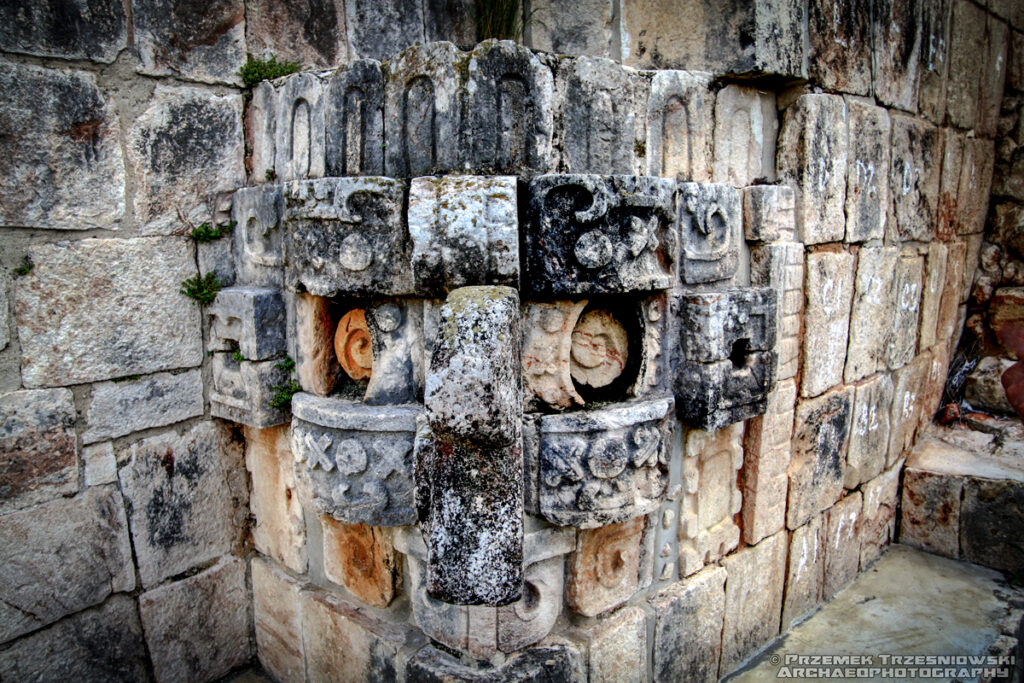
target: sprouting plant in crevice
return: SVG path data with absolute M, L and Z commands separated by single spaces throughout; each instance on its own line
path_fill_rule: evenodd
M 193 240 L 198 243 L 205 243 L 214 241 L 222 238 L 232 233 L 237 223 L 235 220 L 213 226 L 208 221 L 192 228 L 190 235 Z
M 253 88 L 264 80 L 272 80 L 279 77 L 297 72 L 301 69 L 301 65 L 297 62 L 285 60 L 278 62 L 276 56 L 272 54 L 266 59 L 254 58 L 250 53 L 246 62 L 239 70 L 239 74 L 246 88 Z
M 231 355 L 233 360 L 238 363 L 244 362 L 246 359 L 240 351 L 241 350 L 235 349 Z
M 476 0 L 476 24 L 478 41 L 494 39 L 522 40 L 526 27 L 533 22 L 543 24 L 533 17 L 538 8 L 534 8 L 526 13 L 523 8 L 521 0 Z
M 294 370 L 295 366 L 295 361 L 287 354 L 283 360 L 275 364 L 275 367 L 286 372 L 290 372 Z
M 216 273 L 211 272 L 203 276 L 196 275 L 181 282 L 181 286 L 180 293 L 194 300 L 201 305 L 205 306 L 212 302 L 224 285 L 217 277 Z
M 275 392 L 269 402 L 270 407 L 283 410 L 289 409 L 293 395 L 301 390 L 301 385 L 293 378 L 284 384 L 276 385 L 270 388 Z M 278 369 L 290 373 L 294 371 L 295 363 L 291 357 L 286 355 L 285 358 L 274 365 Z
M 21 266 L 14 268 L 12 272 L 15 277 L 22 277 L 30 273 L 34 267 L 33 263 L 27 259 Z
M 269 182 L 276 180 L 277 176 L 276 171 L 269 168 L 265 170 L 265 179 Z

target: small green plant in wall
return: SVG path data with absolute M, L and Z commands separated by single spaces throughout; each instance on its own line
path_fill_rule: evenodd
M 301 390 L 301 385 L 293 378 L 286 383 L 281 385 L 276 385 L 270 388 L 275 392 L 269 403 L 270 407 L 277 409 L 285 410 L 289 408 L 293 395 Z M 286 356 L 283 360 L 275 364 L 275 367 L 283 371 L 291 373 L 295 367 L 295 362 L 290 356 Z
M 212 302 L 224 285 L 217 277 L 216 273 L 211 272 L 203 276 L 197 275 L 183 281 L 181 285 L 180 293 L 194 300 L 198 303 L 203 306 L 207 305 Z
M 253 88 L 264 80 L 269 80 L 300 71 L 301 65 L 297 62 L 286 60 L 279 62 L 275 55 L 271 54 L 268 59 L 259 59 L 249 55 L 246 62 L 239 70 L 239 74 L 246 88 Z
M 237 222 L 232 220 L 226 223 L 222 223 L 212 227 L 210 223 L 206 222 L 192 228 L 191 233 L 191 238 L 198 243 L 208 243 L 225 237 L 233 232 Z
M 35 265 L 31 262 L 27 260 L 22 265 L 15 268 L 12 271 L 15 277 L 22 277 L 29 274 L 32 270 Z

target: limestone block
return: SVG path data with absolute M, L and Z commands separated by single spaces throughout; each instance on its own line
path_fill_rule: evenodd
M 246 4 L 246 23 L 245 30 L 247 51 L 259 57 L 271 54 L 282 60 L 296 61 L 307 67 L 329 68 L 345 62 L 348 56 L 348 46 L 346 38 L 345 5 L 341 0 L 332 0 L 322 5 L 313 5 L 298 1 L 278 2 L 274 0 L 249 0 Z
M 779 139 L 778 170 L 780 179 L 797 190 L 796 209 L 799 240 L 807 245 L 841 240 L 845 233 L 844 205 L 848 162 L 847 113 L 844 100 L 839 96 L 815 94 L 801 96 L 785 110 Z
M 1007 24 L 990 14 L 987 18 L 984 42 L 986 55 L 980 76 L 980 90 L 977 107 L 977 118 L 975 128 L 979 135 L 991 136 L 996 134 L 1000 116 L 1000 111 L 1007 71 L 1007 64 L 1010 34 Z
M 638 72 L 606 59 L 585 56 L 560 62 L 556 87 L 560 95 L 564 126 L 564 168 L 569 173 L 620 174 L 639 175 L 645 167 L 646 116 L 649 85 Z
M 0 13 L 0 50 L 37 56 L 90 60 L 110 64 L 126 45 L 127 32 L 124 6 L 116 0 L 95 0 L 79 5 L 68 5 L 46 2 L 5 6 Z M 44 97 L 39 102 L 47 102 Z
M 419 2 L 413 3 L 398 0 L 356 0 L 345 3 L 346 13 L 346 26 L 352 58 L 377 59 L 385 59 L 403 50 L 408 46 L 425 42 L 423 6 Z
M 425 36 L 427 41 L 448 40 L 463 48 L 471 48 L 477 40 L 477 10 L 475 4 L 470 0 L 426 0 L 423 4 Z
M 927 378 L 930 367 L 930 358 L 927 352 L 920 355 L 893 375 L 894 387 L 893 400 L 890 415 L 890 437 L 886 465 L 890 466 L 904 455 L 911 446 L 921 417 L 921 403 L 918 398 L 927 385 Z
M 262 667 L 279 680 L 287 681 L 304 680 L 305 671 L 300 594 L 301 584 L 264 557 L 254 557 L 250 564 L 252 580 L 254 626 L 257 656 Z
M 82 450 L 84 482 L 86 486 L 93 486 L 102 484 L 113 483 L 117 481 L 117 465 L 112 444 L 110 441 L 85 447 Z
M 324 574 L 328 580 L 343 586 L 358 599 L 375 607 L 386 607 L 393 599 L 400 586 L 401 575 L 397 557 L 386 529 L 358 524 L 345 524 L 327 517 L 322 517 Z
M 832 506 L 839 498 L 843 488 L 844 470 L 853 418 L 854 388 L 846 387 L 816 398 L 802 401 L 796 408 L 792 455 L 789 470 L 789 507 L 787 513 L 787 528 L 794 529 L 804 524 L 816 514 Z
M 671 285 L 677 244 L 673 199 L 675 183 L 672 179 L 583 175 L 549 175 L 536 177 L 529 185 L 530 214 L 524 242 L 526 271 L 524 282 L 535 292 L 541 294 L 598 294 L 667 289 Z
M 724 4 L 707 0 L 687 0 L 683 3 L 664 0 L 628 0 L 622 4 L 622 57 L 625 62 L 646 68 L 694 68 L 716 73 L 776 74 L 789 77 L 806 77 L 803 67 L 805 30 L 802 22 L 803 9 L 799 2 L 729 2 Z
M 413 493 L 413 445 L 418 406 L 369 406 L 333 398 L 325 398 L 299 393 L 293 397 L 292 451 L 298 464 L 296 470 L 299 481 L 312 491 L 312 502 L 317 511 L 344 522 L 386 526 L 406 525 L 416 521 Z
M 615 38 L 616 22 L 611 5 L 603 0 L 586 0 L 571 7 L 555 0 L 531 0 L 524 10 L 531 19 L 526 23 L 524 41 L 530 48 L 560 54 L 589 56 L 616 58 Z
M 898 288 L 893 285 L 900 253 L 897 247 L 863 247 L 858 252 L 856 284 L 850 319 L 849 341 L 844 375 L 847 382 L 853 382 L 886 368 L 886 358 L 889 352 L 888 345 L 892 340 L 893 321 L 897 303 L 895 298 Z
M 19 280 L 14 305 L 22 356 L 22 376 L 25 386 L 34 387 L 81 383 L 123 376 L 199 365 L 202 359 L 200 314 L 192 302 L 177 294 L 181 281 L 195 274 L 194 262 L 185 240 L 177 238 L 117 240 L 93 239 L 29 247 L 29 257 L 35 265 L 30 274 Z
M 236 444 L 230 442 L 228 432 L 215 421 L 199 422 L 182 435 L 166 433 L 140 440 L 129 447 L 131 460 L 118 474 L 128 507 L 135 553 L 143 586 L 150 587 L 167 577 L 179 574 L 228 552 L 238 540 L 246 502 L 245 493 L 234 486 L 237 472 L 242 466 L 242 459 Z
M 961 242 L 953 242 L 948 245 L 946 272 L 940 303 L 938 321 L 936 327 L 936 337 L 938 342 L 946 342 L 957 343 L 961 330 L 958 326 L 959 307 L 961 298 L 961 288 L 965 270 L 966 246 Z M 992 310 L 996 310 L 995 300 L 998 296 L 998 291 L 991 304 Z
M 889 369 L 894 370 L 903 366 L 916 355 L 924 267 L 923 258 L 918 256 L 903 256 L 898 261 L 891 281 L 892 293 L 891 300 L 894 305 L 889 314 L 891 318 L 885 350 L 885 360 Z
M 492 668 L 475 668 L 464 664 L 458 659 L 432 646 L 423 647 L 409 661 L 405 670 L 408 680 L 436 683 L 447 682 L 483 683 L 495 680 L 508 681 L 512 683 L 522 683 L 545 680 L 556 681 L 583 680 L 581 656 L 570 647 L 560 643 L 552 643 L 529 649 L 508 658 L 500 666 Z
M 936 236 L 939 240 L 948 241 L 956 235 L 959 227 L 958 222 L 961 212 L 958 205 L 960 179 L 964 175 L 963 168 L 964 149 L 966 136 L 952 128 L 941 128 L 940 133 L 940 143 L 943 147 L 942 169 L 940 176 L 938 207 L 936 223 Z
M 787 470 L 790 459 L 790 443 L 793 425 L 796 396 L 796 386 L 793 380 L 784 380 L 775 385 L 769 394 L 765 414 L 749 421 L 743 444 L 744 461 L 740 480 L 742 499 L 743 538 L 748 543 L 753 544 L 783 528 L 785 517 L 788 482 Z
M 1021 481 L 1008 479 L 992 480 L 971 477 L 964 481 L 963 499 L 960 507 L 961 539 L 964 560 L 1007 572 L 1019 572 L 1024 565 L 1024 554 L 1016 544 L 1017 532 L 1024 517 L 1024 485 Z
M 224 83 L 238 86 L 241 82 L 238 71 L 245 61 L 245 3 L 241 0 L 231 0 L 213 5 L 170 4 L 163 0 L 140 0 L 133 4 L 135 47 L 141 63 L 137 72 L 152 76 L 170 76 L 207 83 Z
M 923 3 L 921 9 L 920 81 L 918 106 L 922 116 L 934 123 L 941 124 L 945 118 L 947 78 L 949 63 L 951 12 L 954 0 L 936 0 L 933 2 Z
M 851 309 L 854 290 L 853 272 L 854 256 L 843 252 L 820 252 L 807 255 L 806 264 L 804 331 L 801 396 L 816 396 L 842 381 L 846 354 Z
M 950 347 L 948 343 L 934 345 L 928 352 L 921 352 L 928 357 L 925 385 L 919 396 L 920 404 L 919 408 L 920 412 L 919 419 L 921 427 L 926 426 L 934 417 L 940 408 L 945 392 L 946 379 L 950 364 Z
M 261 428 L 270 427 L 284 423 L 288 418 L 287 410 L 270 405 L 280 387 L 287 387 L 289 380 L 289 372 L 281 362 L 272 360 L 264 361 L 238 361 L 232 353 L 218 352 L 212 357 L 212 380 L 210 388 L 210 401 L 211 415 L 252 427 Z
M 687 432 L 684 444 L 683 479 L 683 493 L 679 513 L 680 575 L 692 575 L 705 565 L 716 561 L 735 548 L 739 544 L 740 530 L 733 517 L 741 511 L 742 496 L 738 486 L 738 473 L 743 464 L 743 425 L 735 424 L 715 432 L 692 430 Z
M 739 245 L 742 240 L 742 213 L 740 195 L 738 191 L 724 184 L 680 183 L 678 189 L 678 231 L 680 243 L 680 274 L 684 283 L 692 284 L 730 279 L 737 271 Z
M 989 356 L 982 359 L 966 379 L 965 386 L 964 398 L 973 408 L 990 412 L 1017 415 L 1007 398 L 1000 379 L 1003 373 L 1013 365 L 1013 361 L 993 356 Z
M 978 112 L 979 84 L 983 77 L 983 72 L 989 49 L 985 42 L 986 15 L 983 9 L 966 0 L 951 0 L 952 7 L 948 75 L 946 94 L 946 107 L 950 122 L 960 128 L 970 129 L 974 128 Z
M 628 521 L 578 532 L 576 550 L 569 558 L 568 569 L 567 602 L 573 610 L 585 616 L 595 616 L 627 601 L 638 590 L 639 562 L 641 539 L 645 522 L 644 518 L 640 517 Z
M 150 590 L 139 597 L 139 610 L 157 683 L 165 683 L 181 681 L 212 680 L 249 661 L 251 656 L 249 595 L 246 586 L 246 562 L 236 557 L 226 555 L 213 566 L 194 576 Z
M 714 177 L 715 182 L 730 184 L 737 187 L 775 181 L 775 154 L 778 119 L 774 93 L 736 85 L 728 85 L 717 93 L 715 102 Z
M 601 620 L 593 627 L 587 630 L 589 641 L 589 676 L 591 681 L 606 683 L 620 682 L 639 683 L 645 680 L 644 673 L 647 667 L 647 629 L 645 612 L 637 607 L 625 607 L 606 619 Z
M 786 572 L 787 536 L 785 532 L 781 532 L 725 558 L 723 564 L 727 574 L 725 598 L 725 611 L 722 641 L 722 657 L 720 671 L 724 673 L 732 671 L 755 651 L 778 635 Z
M 540 440 L 539 503 L 542 516 L 556 525 L 589 528 L 625 521 L 657 510 L 667 486 L 673 402 L 670 397 L 624 404 L 583 412 L 543 416 L 540 421 Z
M 405 186 L 403 182 L 387 178 L 369 177 L 365 178 L 328 178 L 294 182 L 286 186 L 285 192 L 288 209 L 285 238 L 288 260 L 286 278 L 289 288 L 296 289 L 301 285 L 307 292 L 320 296 L 334 296 L 341 294 L 399 295 L 413 293 L 413 284 L 410 269 L 408 236 L 402 209 Z
M 748 242 L 763 243 L 781 241 L 790 241 L 795 237 L 796 221 L 796 200 L 793 188 L 785 185 L 757 185 L 743 188 L 743 218 L 745 238 Z
M 307 559 L 303 513 L 297 492 L 287 425 L 265 429 L 245 428 L 245 462 L 251 481 L 249 508 L 255 520 L 252 530 L 253 545 L 258 550 L 297 572 L 305 572 Z
M 422 393 L 425 360 L 424 315 L 421 302 L 408 300 L 399 302 L 385 301 L 371 305 L 364 310 L 365 330 L 369 335 L 372 359 L 369 368 L 362 370 L 370 376 L 363 399 L 367 405 L 383 405 L 415 402 Z M 346 325 L 348 315 L 357 315 L 363 309 L 352 309 L 341 321 L 334 339 L 334 350 L 342 365 L 342 369 L 354 379 L 362 379 L 356 368 L 366 362 L 360 358 L 366 354 L 365 339 L 359 331 Z
M 242 97 L 237 94 L 218 96 L 199 88 L 158 85 L 146 110 L 134 120 L 127 136 L 126 150 L 135 172 L 134 214 L 144 234 L 172 234 L 181 229 L 182 217 L 197 225 L 210 219 L 214 209 L 212 199 L 217 193 L 230 192 L 245 184 Z
M 315 73 L 303 72 L 287 78 L 276 87 L 275 128 L 275 176 L 283 181 L 323 177 L 325 169 L 325 108 L 324 83 Z
M 22 391 L 0 394 L 0 511 L 10 511 L 76 492 L 78 488 L 77 452 L 74 424 L 76 418 L 73 396 L 67 388 L 31 391 Z
M 73 498 L 61 498 L 26 510 L 4 514 L 0 528 L 0 551 L 7 560 L 0 569 L 0 641 L 7 641 L 102 601 L 113 592 L 130 591 L 135 587 L 132 553 L 121 495 L 115 486 L 100 486 L 87 489 Z
M 282 354 L 286 351 L 285 328 L 285 306 L 279 290 L 247 287 L 231 287 L 218 292 L 214 301 L 204 310 L 210 321 L 210 339 L 208 349 L 214 351 L 239 351 L 245 359 L 253 361 L 265 360 Z
M 387 175 L 395 177 L 416 176 L 459 170 L 468 159 L 468 151 L 462 141 L 458 71 L 467 58 L 451 43 L 442 42 L 410 47 L 394 58 L 389 64 L 385 90 L 385 168 Z
M 688 360 L 705 363 L 729 359 L 750 351 L 770 351 L 775 345 L 776 296 L 772 289 L 764 287 L 686 294 L 681 297 L 679 312 L 681 335 L 680 351 L 683 357 Z
M 788 629 L 794 622 L 810 612 L 821 602 L 824 581 L 826 526 L 827 513 L 813 516 L 807 523 L 793 531 L 790 540 L 785 597 L 782 613 L 781 628 Z
M 750 276 L 752 285 L 771 286 L 776 292 L 778 319 L 776 337 L 776 350 L 778 358 L 776 376 L 779 380 L 796 376 L 800 357 L 802 316 L 804 308 L 804 249 L 802 244 L 774 244 L 752 247 L 750 253 Z
M 234 284 L 235 276 L 233 248 L 232 240 L 222 239 L 206 243 L 198 243 L 196 247 L 198 271 L 202 277 L 212 272 L 223 285 Z
M 850 242 L 860 242 L 884 238 L 889 198 L 890 146 L 891 124 L 887 110 L 873 106 L 855 98 L 847 98 L 849 117 L 849 149 L 846 192 L 846 226 L 845 241 Z M 915 4 L 906 0 L 883 0 L 889 2 Z
M 918 119 L 894 113 L 891 117 L 892 123 L 892 164 L 889 176 L 889 192 L 890 202 L 887 220 L 887 231 L 891 240 L 906 240 L 929 241 L 934 237 L 939 195 L 942 156 L 941 141 L 937 128 Z
M 9 303 L 11 295 L 7 292 L 11 282 L 11 278 L 6 269 L 0 269 L 0 351 L 4 350 L 8 345 L 10 341 L 12 333 L 10 323 Z
M 861 553 L 860 538 L 858 532 L 863 504 L 862 492 L 855 491 L 845 497 L 828 510 L 827 534 L 825 538 L 825 559 L 823 593 L 822 597 L 827 600 L 857 576 Z
M 958 188 L 957 203 L 956 232 L 962 235 L 973 235 L 984 231 L 993 176 L 995 154 L 993 141 L 975 138 L 969 138 L 964 141 L 964 152 Z
M 0 674 L 7 680 L 115 680 L 132 681 L 147 680 L 147 657 L 142 633 L 133 599 L 119 594 L 97 608 L 79 613 L 50 627 L 18 641 L 0 654 Z
M 649 602 L 655 613 L 653 640 L 653 671 L 655 680 L 717 681 L 722 648 L 722 628 L 725 612 L 725 595 L 726 569 L 712 565 L 695 575 L 674 584 L 652 597 Z
M 0 65 L 0 88 L 7 93 L 0 123 L 5 130 L 18 131 L 17 135 L 6 136 L 0 144 L 4 161 L 0 193 L 0 224 L 61 230 L 116 229 L 125 212 L 125 169 L 119 139 L 119 120 L 116 111 L 104 98 L 93 75 L 80 71 L 62 71 L 6 62 Z M 0 10 L 0 44 L 25 35 L 12 26 L 14 5 Z M 30 6 L 18 5 L 20 18 L 48 11 L 45 4 L 37 3 Z M 70 26 L 62 26 L 61 35 L 74 31 Z M 86 30 L 87 24 L 75 24 L 77 30 Z M 46 25 L 34 24 L 41 30 Z
M 380 175 L 384 173 L 384 122 L 383 115 L 384 93 L 384 77 L 381 64 L 373 60 L 364 59 L 354 61 L 327 76 L 324 95 L 325 105 L 325 148 L 324 152 L 325 176 Z
M 777 355 L 772 351 L 744 351 L 736 354 L 737 361 L 730 359 L 706 363 L 698 363 L 681 359 L 677 372 L 675 390 L 680 419 L 692 427 L 711 431 L 763 413 L 767 394 L 774 380 Z
M 961 506 L 964 484 L 963 478 L 940 473 L 934 473 L 909 466 L 905 469 L 901 511 L 900 542 L 948 557 L 959 558 L 960 546 L 959 538 Z M 992 533 L 996 529 L 986 529 L 984 533 Z
M 715 95 L 710 88 L 710 78 L 708 74 L 684 71 L 659 70 L 654 72 L 647 107 L 647 171 L 649 175 L 673 178 L 683 181 L 711 182 L 713 163 L 712 151 L 714 104 Z
M 234 193 L 232 204 L 232 218 L 237 223 L 233 235 L 237 285 L 280 288 L 283 281 L 283 255 L 284 241 L 281 221 L 283 210 L 283 200 L 279 186 L 262 186 L 264 187 L 241 188 Z
M 900 477 L 903 462 L 901 460 L 895 467 L 891 468 L 862 486 L 863 502 L 859 532 L 861 539 L 861 552 L 860 565 L 863 569 L 880 557 L 885 545 L 894 540 L 896 511 L 899 501 Z
M 922 3 L 905 0 L 876 0 L 872 6 L 872 30 L 874 73 L 873 83 L 875 95 L 881 104 L 912 112 L 917 110 L 918 100 L 918 86 L 920 77 L 922 40 Z
M 497 42 L 485 42 L 469 53 L 465 131 L 471 169 L 478 173 L 489 175 L 497 174 L 548 173 L 556 170 L 556 158 L 552 148 L 554 129 L 554 83 L 551 70 L 530 50 L 511 41 L 504 40 Z
M 886 467 L 890 427 L 890 412 L 894 389 L 893 383 L 889 375 L 882 374 L 856 386 L 854 403 L 853 422 L 845 469 L 844 486 L 848 489 L 856 488 L 860 484 L 877 476 Z
M 245 125 L 246 145 L 250 154 L 246 160 L 247 169 L 251 174 L 252 180 L 259 183 L 270 180 L 275 177 L 275 167 L 276 113 L 277 101 L 276 90 L 270 81 L 262 81 L 252 88 L 252 97 L 245 112 Z
M 850 2 L 836 3 L 826 0 L 810 0 L 807 9 L 809 47 L 807 55 L 808 73 L 811 80 L 828 89 L 862 95 L 870 94 L 872 82 L 871 3 L 866 0 L 854 0 Z
M 925 350 L 944 340 L 938 338 L 938 326 L 942 302 L 943 289 L 947 265 L 948 249 L 947 245 L 937 242 L 932 242 L 928 246 L 925 264 L 924 282 L 921 303 L 920 323 L 918 339 L 918 350 Z
M 417 177 L 410 182 L 408 216 L 409 233 L 412 241 L 412 265 L 417 295 L 441 295 L 456 288 L 469 285 L 506 285 L 519 288 L 518 218 L 515 176 Z
M 93 443 L 153 427 L 168 425 L 204 414 L 201 372 L 198 368 L 178 374 L 158 373 L 137 381 L 104 382 L 95 384 L 86 417 L 87 429 L 82 436 L 83 443 Z
M 528 302 L 523 305 L 523 345 L 521 355 L 524 388 L 528 402 L 534 397 L 555 409 L 583 405 L 584 400 L 575 389 L 571 374 L 573 334 L 580 316 L 588 302 L 583 301 Z
M 338 316 L 327 298 L 303 293 L 295 295 L 296 374 L 304 391 L 321 396 L 329 395 L 341 380 L 343 371 L 335 351 L 335 334 L 339 324 Z M 369 341 L 361 336 L 357 342 L 364 351 Z M 365 331 L 368 336 L 368 327 Z

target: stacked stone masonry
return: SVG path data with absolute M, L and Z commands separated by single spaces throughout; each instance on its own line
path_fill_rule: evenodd
M 18 133 L 0 141 L 0 453 L 0 555 L 15 559 L 0 569 L 0 677 L 211 681 L 256 660 L 277 680 L 715 680 L 728 674 L 870 565 L 893 540 L 901 504 L 903 543 L 1011 570 L 1021 561 L 989 539 L 1019 502 L 1019 474 L 943 471 L 914 444 L 936 411 L 969 306 L 990 355 L 1003 355 L 1001 329 L 1023 316 L 1024 254 L 1016 243 L 1023 199 L 1024 14 L 1008 3 L 789 0 L 745 2 L 622 0 L 561 4 L 529 0 L 522 41 L 477 41 L 478 3 L 334 0 L 318 5 L 232 0 L 209 7 L 97 0 L 68 20 L 56 3 L 0 9 L 0 123 Z M 242 90 L 239 70 L 247 56 L 298 59 L 307 70 Z M 213 274 L 224 287 L 203 307 L 178 293 L 187 278 Z M 188 238 L 195 226 L 234 224 L 230 236 L 202 244 Z

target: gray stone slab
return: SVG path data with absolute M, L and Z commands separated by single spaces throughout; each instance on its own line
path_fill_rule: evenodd
M 920 315 L 920 307 L 924 274 L 923 258 L 918 256 L 903 256 L 898 260 L 891 282 L 892 292 L 891 300 L 894 305 L 894 310 L 890 310 L 891 320 L 885 350 L 885 361 L 890 370 L 901 368 L 915 358 Z
M 892 158 L 889 186 L 890 207 L 888 213 L 887 234 L 894 240 L 930 241 L 934 236 L 940 186 L 942 155 L 941 140 L 937 128 L 916 118 L 894 114 L 892 118 Z
M 713 565 L 651 597 L 649 602 L 655 613 L 653 649 L 653 672 L 655 680 L 717 681 L 722 648 L 722 628 L 725 612 L 725 595 L 726 569 Z
M 899 250 L 894 247 L 863 247 L 858 252 L 857 270 L 849 331 L 849 339 L 844 376 L 847 382 L 856 381 L 886 367 L 887 345 L 890 340 L 894 317 L 896 288 L 892 285 L 899 258 Z
M 963 495 L 960 511 L 960 537 L 964 559 L 1014 575 L 1024 570 L 1024 554 L 1016 541 L 1016 530 L 1020 529 L 1024 515 L 1024 485 L 1017 481 L 1009 480 L 989 480 L 971 477 L 964 482 Z
M 531 0 L 524 10 L 530 15 L 524 26 L 524 42 L 533 49 L 568 55 L 586 55 L 611 58 L 615 57 L 615 23 L 613 6 L 603 0 L 586 0 L 571 6 L 555 0 Z
M 809 521 L 816 514 L 832 506 L 839 498 L 843 490 L 844 472 L 853 417 L 854 388 L 847 387 L 813 399 L 804 400 L 797 406 L 794 425 L 793 452 L 789 469 L 789 506 L 787 512 L 787 528 L 794 529 Z
M 747 242 L 766 243 L 781 241 L 792 241 L 796 231 L 796 218 L 795 213 L 796 201 L 794 188 L 783 185 L 756 185 L 743 189 L 743 212 L 744 234 Z
M 316 73 L 302 72 L 289 77 L 276 86 L 275 109 L 275 157 L 274 170 L 277 178 L 283 181 L 323 177 L 325 170 L 325 92 L 324 82 Z
M 728 85 L 716 94 L 715 105 L 714 181 L 738 187 L 776 181 L 775 159 L 776 153 L 776 141 L 779 125 L 775 94 L 754 88 L 732 85 Z
M 845 468 L 844 487 L 852 489 L 881 473 L 886 466 L 890 424 L 890 409 L 894 388 L 891 378 L 886 374 L 882 374 L 864 383 L 857 385 L 853 411 L 853 423 Z
M 213 354 L 211 371 L 210 396 L 211 415 L 252 427 L 265 428 L 284 423 L 288 418 L 287 406 L 274 405 L 279 391 L 288 389 L 292 374 L 281 361 L 238 361 L 234 353 L 218 352 Z
M 870 0 L 852 0 L 848 2 L 836 3 L 829 0 L 810 0 L 807 6 L 807 32 L 809 43 L 807 56 L 808 74 L 811 79 L 827 89 L 862 95 L 870 95 L 872 82 L 871 5 Z
M 246 50 L 259 58 L 270 54 L 275 55 L 278 60 L 296 61 L 307 67 L 329 68 L 344 63 L 348 56 L 345 10 L 344 0 L 331 0 L 323 4 L 313 4 L 300 0 L 248 0 L 245 7 L 246 13 L 245 22 Z
M 381 175 L 384 171 L 384 75 L 380 63 L 373 60 L 357 60 L 338 70 L 326 78 L 325 108 L 325 175 L 330 176 L 363 175 Z
M 207 83 L 242 84 L 238 72 L 246 58 L 245 33 L 245 0 L 228 0 L 214 4 L 198 3 L 173 3 L 166 0 L 134 0 L 133 7 L 135 46 L 141 63 L 137 70 L 142 74 L 158 76 L 170 76 Z
M 843 253 L 818 252 L 808 255 L 806 262 L 806 279 L 805 288 L 806 304 L 804 320 L 803 357 L 801 396 L 817 395 L 842 382 L 846 357 L 851 307 L 854 290 L 853 266 L 854 258 L 851 254 Z
M 874 0 L 872 7 L 873 75 L 874 94 L 881 104 L 912 112 L 917 110 L 918 100 L 918 87 L 920 78 L 922 33 L 921 28 L 923 5 L 936 3 L 919 3 L 912 0 Z
M 0 10 L 0 49 L 10 52 L 39 56 L 87 59 L 109 64 L 126 45 L 127 33 L 125 8 L 120 0 L 87 0 L 73 4 L 51 1 L 32 3 L 9 3 Z
M 121 436 L 145 429 L 172 424 L 204 413 L 203 386 L 200 369 L 194 369 L 180 374 L 158 373 L 137 381 L 107 382 L 96 384 L 93 389 L 92 399 L 86 414 L 86 430 L 82 436 L 83 443 L 87 444 Z
M 727 573 L 725 599 L 725 611 L 720 671 L 730 671 L 778 634 L 785 580 L 788 534 L 780 532 L 723 559 L 723 565 Z
M 423 7 L 420 2 L 407 2 L 403 0 L 354 0 L 345 3 L 348 40 L 353 58 L 385 59 L 403 50 L 413 44 L 425 42 Z
M 236 271 L 236 281 L 238 285 L 263 287 L 281 287 L 283 280 L 284 250 L 284 231 L 282 225 L 284 202 L 279 186 L 260 186 L 240 189 L 233 194 L 232 217 L 236 224 L 232 237 Z
M 50 390 L 22 391 L 0 394 L 0 511 L 9 511 L 78 491 L 77 449 L 74 426 L 75 414 L 73 396 L 67 388 Z
M 980 91 L 978 101 L 978 114 L 975 128 L 980 135 L 989 136 L 996 135 L 1000 117 L 1001 106 L 1008 67 L 1008 53 L 1010 41 L 1010 31 L 1006 23 L 990 14 L 987 18 L 985 40 L 986 53 L 984 66 L 981 75 Z
M 950 37 L 948 76 L 946 95 L 946 107 L 950 122 L 960 128 L 970 129 L 974 127 L 978 112 L 979 86 L 988 52 L 985 42 L 986 12 L 967 0 L 951 0 L 952 10 Z
M 860 242 L 884 238 L 889 199 L 890 146 L 891 124 L 887 111 L 880 107 L 872 106 L 853 98 L 847 98 L 850 128 L 846 196 L 846 227 L 845 242 Z
M 954 0 L 936 0 L 933 2 L 923 3 L 921 9 L 921 46 L 919 51 L 920 67 L 919 100 L 918 105 L 921 115 L 934 123 L 942 123 L 945 117 L 946 107 L 946 92 L 949 63 L 951 12 Z
M 259 361 L 282 355 L 286 352 L 285 307 L 281 292 L 277 289 L 242 287 L 230 287 L 218 292 L 213 302 L 204 309 L 210 324 L 210 339 L 206 349 L 213 351 L 226 351 L 237 350 L 247 360 Z
M 686 294 L 681 297 L 679 308 L 681 340 L 680 349 L 682 356 L 689 360 L 705 363 L 730 359 L 735 354 L 742 354 L 748 351 L 769 351 L 774 348 L 776 336 L 776 298 L 774 290 L 765 287 Z

